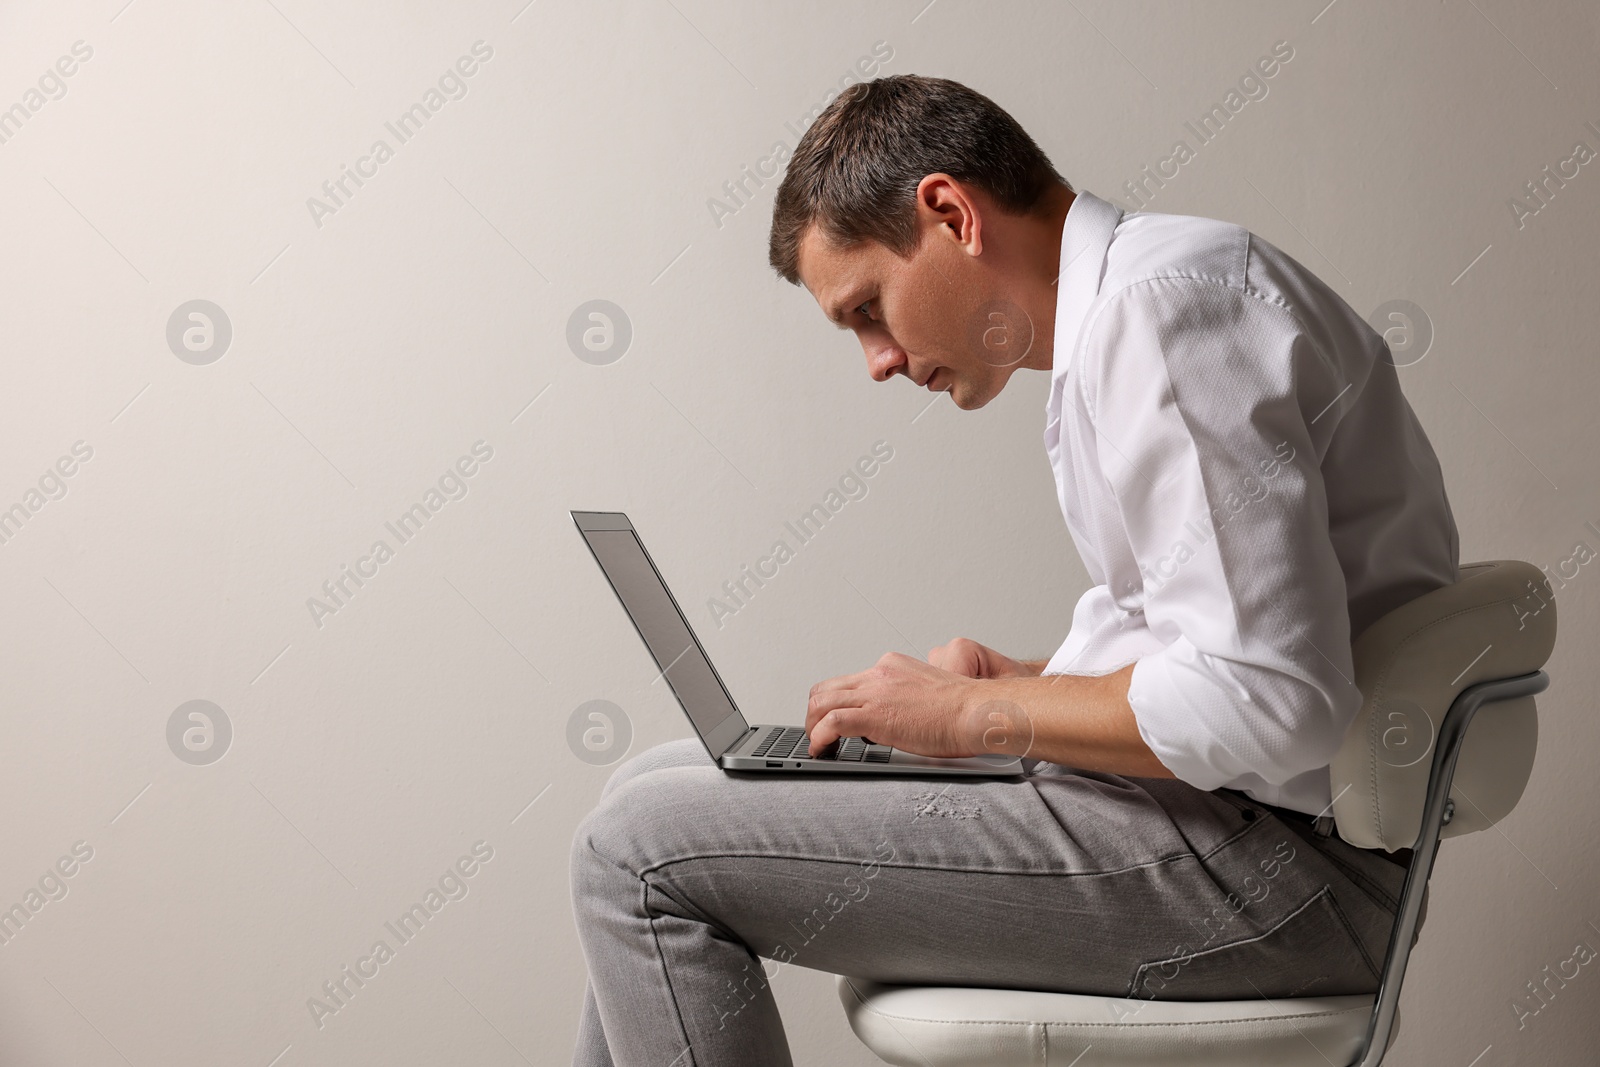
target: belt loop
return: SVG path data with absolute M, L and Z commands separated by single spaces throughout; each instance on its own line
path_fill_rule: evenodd
M 1318 836 L 1323 837 L 1329 837 L 1335 828 L 1335 820 L 1333 816 L 1325 814 L 1316 817 L 1313 824 L 1314 833 Z

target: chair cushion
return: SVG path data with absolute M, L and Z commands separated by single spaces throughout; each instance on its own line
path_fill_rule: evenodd
M 1458 581 L 1402 604 L 1369 626 L 1352 644 L 1356 683 L 1365 699 L 1330 767 L 1334 818 L 1341 838 L 1358 847 L 1393 850 L 1414 845 L 1419 836 L 1437 730 L 1458 693 L 1476 683 L 1528 674 L 1545 666 L 1555 643 L 1557 607 L 1546 576 L 1532 564 L 1511 559 L 1460 564 Z M 1451 790 L 1455 815 L 1442 831 L 1444 838 L 1484 829 L 1506 816 L 1518 802 L 1531 773 L 1538 736 L 1535 700 L 1530 696 L 1485 705 L 1474 717 L 1463 742 Z
M 1068 1067 L 1091 1046 L 1095 1052 L 1082 1063 L 1159 1067 L 1325 1067 L 1353 1062 L 1372 1015 L 1373 995 L 1254 1001 L 1175 1002 L 980 988 L 891 986 L 840 976 L 836 985 L 852 1029 L 868 1048 L 887 1063 L 919 1067 Z

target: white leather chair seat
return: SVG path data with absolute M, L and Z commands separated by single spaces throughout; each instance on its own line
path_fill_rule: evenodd
M 1372 1014 L 1373 995 L 1211 1002 L 1140 1001 L 1084 995 L 976 988 L 889 986 L 840 976 L 837 989 L 854 1033 L 884 1062 L 911 1067 L 1093 1067 L 1097 1064 L 1145 1067 L 1340 1067 L 1354 1061 Z

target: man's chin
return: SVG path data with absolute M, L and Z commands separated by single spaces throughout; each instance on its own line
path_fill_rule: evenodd
M 994 393 L 984 394 L 973 389 L 966 383 L 957 381 L 948 391 L 954 404 L 960 409 L 969 411 L 980 409 L 993 399 Z

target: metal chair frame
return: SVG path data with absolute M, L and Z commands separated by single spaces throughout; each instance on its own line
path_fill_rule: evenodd
M 1405 973 L 1419 921 L 1423 895 L 1433 868 L 1443 827 L 1454 815 L 1449 793 L 1466 731 L 1474 715 L 1483 705 L 1540 693 L 1550 685 L 1548 675 L 1542 670 L 1510 678 L 1489 680 L 1469 686 L 1456 696 L 1440 727 L 1432 759 L 1424 813 L 1411 864 L 1402 889 L 1399 910 L 1391 934 L 1372 1017 L 1358 1055 L 1348 1067 L 1379 1067 L 1387 1051 Z

